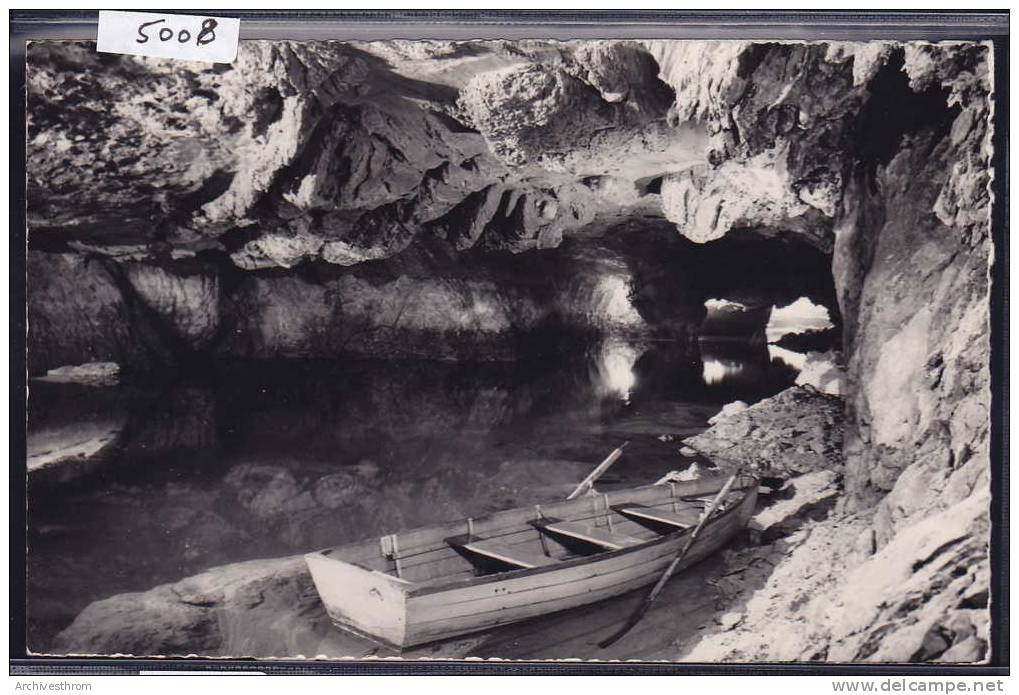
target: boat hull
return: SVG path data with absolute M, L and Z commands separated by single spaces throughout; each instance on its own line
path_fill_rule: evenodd
M 305 558 L 319 594 L 333 623 L 344 630 L 386 645 L 399 648 L 407 645 L 407 592 L 409 584 L 395 577 L 335 560 L 322 553 L 308 553 Z
M 595 557 L 526 571 L 507 573 L 473 580 L 467 585 L 419 592 L 408 594 L 405 632 L 403 647 L 442 640 L 601 601 L 655 583 L 680 551 L 689 536 L 680 534 L 666 537 L 635 547 L 607 553 Z M 691 550 L 677 568 L 678 572 L 696 564 L 725 546 L 746 524 L 753 512 L 756 496 L 755 492 L 745 496 L 739 506 L 704 528 Z
M 415 583 L 387 573 L 345 562 L 329 555 L 329 550 L 305 555 L 308 566 L 330 618 L 339 628 L 395 648 L 405 648 L 484 630 L 604 600 L 655 583 L 687 541 L 689 534 L 680 532 L 659 537 L 634 546 L 590 556 L 569 558 L 549 565 L 488 575 Z M 745 489 L 739 502 L 706 524 L 677 571 L 688 568 L 724 547 L 747 523 L 756 506 L 756 482 Z

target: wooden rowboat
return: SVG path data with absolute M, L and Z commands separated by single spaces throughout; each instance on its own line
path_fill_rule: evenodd
M 310 553 L 305 558 L 319 594 L 333 622 L 342 629 L 397 648 L 441 640 L 607 599 L 655 582 L 678 553 L 714 495 L 720 491 L 727 478 L 715 477 L 596 494 L 560 502 L 498 512 L 485 517 L 418 529 Z M 724 501 L 706 523 L 677 570 L 685 569 L 722 548 L 746 525 L 755 508 L 758 480 L 741 475 Z

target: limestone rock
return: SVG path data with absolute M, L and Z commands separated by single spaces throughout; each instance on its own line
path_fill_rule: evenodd
M 143 302 L 163 319 L 163 325 L 191 350 L 200 351 L 210 346 L 219 327 L 220 290 L 218 273 L 211 267 L 182 261 L 169 267 L 146 263 L 125 263 L 126 276 L 134 291 Z
M 220 241 L 241 268 L 291 267 L 314 257 L 342 264 L 392 256 L 432 229 L 464 250 L 484 238 L 488 246 L 518 251 L 559 245 L 563 235 L 603 216 L 612 221 L 620 206 L 641 211 L 655 210 L 656 199 L 642 200 L 638 184 L 650 172 L 675 171 L 704 160 L 705 138 L 697 126 L 664 123 L 673 94 L 657 77 L 654 59 L 638 43 L 617 41 L 568 44 L 561 54 L 538 42 L 530 51 L 511 50 L 502 42 L 475 42 L 413 62 L 407 55 L 439 49 L 415 43 L 247 42 L 229 70 L 134 57 L 100 58 L 86 42 L 32 45 L 29 54 L 29 219 L 33 234 L 120 258 L 146 259 L 168 243 L 174 253 L 193 253 L 203 242 Z M 94 172 L 86 183 L 70 173 L 83 170 Z
M 779 503 L 758 513 L 756 524 L 775 514 L 787 531 L 764 546 L 727 552 L 727 571 L 714 583 L 724 596 L 722 614 L 740 613 L 744 617 L 735 627 L 710 632 L 680 658 L 690 661 L 739 661 L 922 662 L 975 663 L 987 658 L 988 625 L 987 495 L 978 495 L 904 530 L 885 549 L 873 554 L 873 533 L 869 516 L 831 514 L 819 519 L 804 518 L 800 511 L 780 514 Z M 780 630 L 787 638 L 777 642 L 766 637 Z M 801 484 L 805 491 L 816 486 Z
M 661 67 L 662 78 L 676 90 L 673 118 L 705 121 L 711 136 L 709 159 L 713 167 L 673 177 L 662 197 L 667 218 L 676 222 L 679 232 L 697 241 L 708 241 L 751 223 L 780 234 L 793 230 L 822 248 L 831 249 L 834 225 L 846 179 L 844 143 L 851 137 L 852 117 L 866 97 L 863 71 L 828 45 L 810 44 L 781 47 L 741 42 L 709 42 L 705 48 L 680 42 L 655 41 L 646 43 Z
M 986 610 L 989 567 L 987 553 L 987 510 L 990 499 L 985 495 L 977 495 L 903 530 L 887 546 L 864 562 L 849 575 L 839 593 L 840 601 L 829 609 L 826 622 L 831 626 L 833 647 L 829 654 L 832 660 L 927 661 L 941 657 L 958 643 L 955 658 L 972 656 L 979 651 L 978 661 L 986 654 L 988 619 Z M 972 650 L 971 636 L 982 642 L 982 649 Z
M 786 481 L 780 489 L 774 493 L 774 500 L 770 500 L 752 517 L 751 524 L 762 539 L 768 541 L 788 534 L 814 517 L 825 518 L 841 492 L 838 482 L 838 475 L 832 470 L 819 470 L 794 477 Z
M 843 396 L 844 370 L 841 366 L 841 356 L 833 350 L 825 353 L 807 352 L 805 364 L 797 376 L 795 383 L 799 386 L 810 386 L 822 393 L 833 396 Z
M 840 399 L 822 394 L 809 387 L 792 387 L 771 398 L 729 414 L 720 414 L 710 428 L 703 433 L 683 440 L 686 445 L 726 466 L 739 463 L 768 475 L 789 476 L 819 470 L 842 470 L 843 405 Z
M 713 583 L 723 597 L 722 612 L 739 611 L 745 617 L 733 630 L 710 630 L 694 646 L 678 656 L 681 661 L 738 662 L 826 660 L 828 645 L 826 627 L 823 621 L 815 618 L 812 601 L 822 604 L 832 589 L 845 574 L 853 561 L 845 555 L 845 539 L 867 527 L 867 518 L 815 521 L 805 520 L 798 529 L 768 545 L 729 552 L 726 556 L 727 571 Z M 784 636 L 780 641 L 773 638 L 776 634 Z
M 722 630 L 732 630 L 742 621 L 743 617 L 742 615 L 736 612 L 730 612 L 730 613 L 723 614 L 719 620 Z
M 654 59 L 636 43 L 607 41 L 581 43 L 562 60 L 512 66 L 477 75 L 460 92 L 459 107 L 490 144 L 494 153 L 512 167 L 534 162 L 551 171 L 610 173 L 633 156 L 661 157 L 683 133 L 661 123 L 672 101 L 671 90 L 656 77 Z
M 252 561 L 216 568 L 173 584 L 163 585 L 142 593 L 122 594 L 90 604 L 55 640 L 52 652 L 64 654 L 118 654 L 140 656 L 163 656 L 197 654 L 227 656 L 277 656 L 280 645 L 272 643 L 272 634 L 288 633 L 287 639 L 298 648 L 290 654 L 303 653 L 298 645 L 313 648 L 330 629 L 302 556 L 281 559 Z
M 745 162 L 726 162 L 718 168 L 699 166 L 665 178 L 662 185 L 662 204 L 664 216 L 676 225 L 680 233 L 691 240 L 702 243 L 718 239 L 733 229 L 759 225 L 761 234 L 770 230 L 793 229 L 824 249 L 831 241 L 815 231 L 826 227 L 821 214 L 796 195 L 784 175 L 782 160 L 785 153 L 767 151 Z
M 990 135 L 987 109 L 987 66 L 977 46 L 949 53 L 926 45 L 905 50 L 904 76 L 897 78 L 930 104 L 928 116 L 946 135 L 936 140 L 929 134 L 889 155 L 874 173 L 882 194 L 865 201 L 854 191 L 832 263 L 851 340 L 847 350 L 847 490 L 860 505 L 873 504 L 883 496 L 881 544 L 912 517 L 936 511 L 959 501 L 979 484 L 973 471 L 987 466 L 986 432 L 989 403 L 988 263 L 990 258 L 988 177 Z M 862 247 L 874 261 L 866 265 L 853 258 Z M 957 219 L 948 201 L 956 201 L 966 213 Z
M 727 404 L 715 415 L 708 419 L 708 425 L 713 425 L 718 423 L 745 411 L 749 406 L 746 402 L 738 400 Z

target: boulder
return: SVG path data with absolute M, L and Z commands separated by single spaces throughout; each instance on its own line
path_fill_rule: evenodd
M 181 656 L 191 654 L 214 656 L 273 656 L 317 653 L 317 645 L 330 628 L 302 556 L 269 560 L 258 560 L 219 567 L 172 584 L 161 585 L 145 592 L 122 594 L 90 604 L 54 641 L 52 653 L 84 655 Z M 295 649 L 280 649 L 284 643 L 294 645 Z
M 810 387 L 795 386 L 746 408 L 737 407 L 720 413 L 705 432 L 683 440 L 684 444 L 724 467 L 740 464 L 767 476 L 793 476 L 812 471 L 825 470 L 839 471 L 842 467 L 843 416 L 841 399 L 823 394 Z
M 708 419 L 708 425 L 714 425 L 729 418 L 745 411 L 749 406 L 745 401 L 738 400 L 727 404 L 715 415 Z

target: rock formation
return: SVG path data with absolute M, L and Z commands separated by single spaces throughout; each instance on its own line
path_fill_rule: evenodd
M 143 593 L 122 595 L 92 604 L 80 614 L 73 627 L 63 633 L 53 647 L 58 651 L 100 655 L 153 653 L 154 647 L 161 655 L 218 654 L 224 645 L 230 645 L 234 653 L 274 657 L 254 646 L 264 631 L 286 630 L 291 645 L 301 645 L 307 631 L 328 633 L 328 617 L 319 615 L 317 627 L 312 621 L 291 620 L 287 625 L 280 624 L 280 613 L 290 615 L 324 614 L 301 556 L 279 560 L 257 560 L 233 565 Z M 243 626 L 230 618 L 231 614 L 243 616 Z
M 330 355 L 352 346 L 385 356 L 439 342 L 438 356 L 456 359 L 472 345 L 490 345 L 491 355 L 518 355 L 515 340 L 549 326 L 543 316 L 581 316 L 556 325 L 590 329 L 589 317 L 617 309 L 620 324 L 655 324 L 649 298 L 669 296 L 660 286 L 644 285 L 658 252 L 640 253 L 614 289 L 590 285 L 577 264 L 567 264 L 558 297 L 536 296 L 526 265 L 567 242 L 622 239 L 620 229 L 666 225 L 706 249 L 752 237 L 774 245 L 802 243 L 830 256 L 845 358 L 844 494 L 832 515 L 792 532 L 764 583 L 720 649 L 739 659 L 978 660 L 987 654 L 989 451 L 990 429 L 989 332 L 991 53 L 983 44 L 494 41 L 490 42 L 244 43 L 234 65 L 210 67 L 96 53 L 88 42 L 33 43 L 28 54 L 29 367 L 35 374 L 62 365 L 111 359 L 128 369 L 170 363 L 181 354 L 298 357 Z M 776 398 L 827 422 L 837 416 L 837 400 L 800 389 Z M 809 463 L 796 453 L 788 474 L 832 468 L 835 440 L 825 441 Z M 526 259 L 508 279 L 471 264 L 509 251 Z M 794 621 L 811 626 L 803 642 L 786 647 L 767 637 Z M 746 430 L 776 402 L 758 404 L 735 416 Z M 699 323 L 706 298 L 743 299 L 702 293 L 682 323 Z M 145 642 L 95 642 L 83 637 L 85 647 L 125 651 Z M 808 580 L 805 569 L 823 559 L 824 576 Z M 602 290 L 626 301 L 597 305 Z M 789 460 L 778 443 L 768 458 Z
M 841 400 L 821 393 L 809 386 L 791 388 L 744 409 L 732 409 L 711 421 L 712 427 L 701 434 L 682 440 L 687 447 L 729 468 L 738 465 L 766 476 L 793 476 L 821 470 L 841 471 L 843 442 L 843 409 Z

